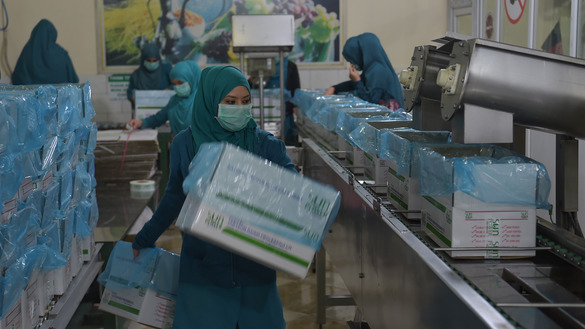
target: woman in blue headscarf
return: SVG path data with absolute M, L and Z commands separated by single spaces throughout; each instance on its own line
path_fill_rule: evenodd
M 275 329 L 285 328 L 282 305 L 276 284 L 276 272 L 247 258 L 241 256 L 187 234 L 183 234 L 178 291 L 176 302 L 173 329 L 205 328 L 230 329 L 268 328 Z M 182 131 L 175 137 L 171 146 L 171 164 L 169 181 L 162 199 L 152 218 L 144 226 L 133 241 L 134 256 L 138 255 L 140 249 L 154 246 L 155 241 L 173 222 L 178 215 L 186 198 L 182 187 L 183 181 L 189 173 L 189 165 L 202 144 L 209 142 L 228 142 L 264 158 L 273 163 L 294 171 L 294 166 L 287 154 L 284 143 L 267 132 L 257 128 L 256 122 L 252 119 L 250 87 L 245 77 L 237 68 L 230 66 L 214 66 L 203 69 L 199 86 L 195 97 L 191 127 Z
M 160 50 L 157 44 L 152 42 L 143 46 L 141 52 L 141 58 L 140 65 L 131 75 L 127 92 L 127 97 L 134 108 L 134 90 L 157 90 L 170 89 L 172 86 L 169 75 L 172 68 L 171 64 L 161 62 Z
M 156 113 L 142 120 L 138 119 L 131 120 L 129 124 L 133 129 L 154 128 L 161 126 L 168 120 L 170 124 L 173 136 L 177 135 L 180 131 L 188 127 L 191 123 L 193 109 L 193 105 L 201 73 L 200 67 L 193 61 L 188 60 L 177 63 L 172 69 L 170 73 L 170 79 L 176 94 L 172 96 L 166 106 Z
M 402 87 L 394 70 L 377 36 L 371 33 L 365 33 L 349 38 L 345 44 L 342 53 L 345 59 L 350 63 L 349 76 L 351 80 L 333 86 L 328 89 L 325 94 L 333 94 L 345 92 L 350 92 L 368 102 L 383 105 L 395 110 L 402 108 L 404 103 Z M 363 71 L 361 76 L 358 71 Z
M 66 50 L 56 43 L 57 37 L 57 30 L 51 22 L 43 18 L 34 28 L 28 41 L 25 45 L 16 64 L 12 77 L 12 84 L 17 85 L 40 84 L 78 83 L 79 80 L 71 60 Z

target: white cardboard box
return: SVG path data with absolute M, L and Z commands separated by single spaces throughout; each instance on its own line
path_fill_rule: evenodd
M 165 106 L 166 106 L 171 97 L 175 94 L 174 90 L 135 90 L 135 119 L 143 119 L 151 115 L 156 113 L 160 110 Z
M 123 317 L 134 321 L 158 328 L 167 329 L 171 328 L 174 314 L 175 300 L 166 296 L 161 295 L 152 289 L 143 287 L 137 287 L 135 288 L 116 291 L 111 289 L 105 288 L 99 307 L 100 309 Z
M 377 155 L 373 155 L 366 152 L 364 152 L 364 174 L 368 180 L 372 180 L 374 185 L 372 188 L 376 193 L 381 194 L 386 194 L 388 189 L 387 187 L 388 183 L 389 174 L 388 167 L 388 160 L 381 159 Z
M 421 215 L 420 211 L 422 202 L 421 196 L 419 195 L 418 182 L 418 178 L 414 177 L 409 177 L 398 174 L 398 166 L 393 160 L 387 160 L 388 178 L 388 182 L 387 189 L 388 197 L 392 205 L 398 210 L 404 212 L 403 215 L 408 219 L 420 219 Z
M 168 329 L 172 327 L 176 295 L 178 287 L 178 277 L 180 256 L 160 249 L 151 249 L 141 253 L 138 259 L 133 259 L 131 246 L 130 242 L 118 241 L 110 256 L 106 270 L 99 279 L 102 284 L 105 279 L 105 287 L 99 307 L 100 309 L 134 321 L 158 328 Z M 136 282 L 136 287 L 128 287 L 128 284 L 120 284 L 120 282 Z M 164 287 L 164 291 L 158 291 L 153 287 Z
M 175 225 L 184 231 L 270 267 L 303 278 L 311 263 L 315 252 L 337 212 L 340 196 L 338 191 L 275 165 L 257 156 L 226 143 L 213 143 L 200 150 L 192 165 L 192 172 L 206 171 L 199 182 L 203 181 L 204 188 L 195 187 L 193 191 L 189 193 Z M 191 175 L 186 180 L 187 185 Z M 202 160 L 209 155 L 209 159 Z
M 13 307 L 4 314 L 0 320 L 0 329 L 23 329 L 22 316 L 22 307 L 21 303 L 17 301 Z
M 95 252 L 95 236 L 93 230 L 92 233 L 88 236 L 87 237 L 80 240 L 80 248 L 82 259 L 85 262 L 90 261 L 93 256 Z
M 511 248 L 528 248 L 535 247 L 536 241 L 536 212 L 535 206 L 492 204 L 482 202 L 460 191 L 456 192 L 450 195 L 438 197 L 422 196 L 422 223 L 424 231 L 441 247 L 462 248 L 481 248 L 488 247 Z M 535 250 L 512 250 L 504 250 L 452 251 L 446 252 L 453 258 L 491 258 L 514 257 L 531 257 L 535 255 Z

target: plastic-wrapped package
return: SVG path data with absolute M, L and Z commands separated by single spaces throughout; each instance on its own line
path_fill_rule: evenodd
M 78 127 L 79 127 L 83 119 L 82 116 L 82 91 L 77 85 L 60 85 L 56 87 L 58 96 L 57 100 L 58 118 L 58 135 L 65 136 L 70 134 Z
M 538 208 L 549 209 L 548 197 L 550 192 L 551 183 L 545 166 L 534 160 L 523 156 L 504 148 L 488 144 L 476 144 L 470 145 L 452 144 L 447 146 L 419 148 L 419 164 L 420 194 L 434 196 L 446 195 L 457 191 L 461 191 L 487 203 L 515 204 L 536 206 Z
M 23 154 L 22 162 L 23 166 L 23 171 L 24 177 L 31 177 L 35 179 L 42 176 L 43 170 L 42 166 L 41 151 L 40 149 L 24 153 Z
M 291 104 L 292 103 L 303 112 L 307 112 L 310 107 L 314 101 L 316 97 L 324 95 L 325 90 L 317 89 L 297 89 L 294 96 L 290 100 Z
M 141 250 L 138 257 L 135 260 L 133 256 L 132 244 L 125 241 L 119 241 L 115 246 L 111 254 L 104 272 L 98 277 L 98 281 L 108 289 L 117 290 L 121 290 L 138 287 L 149 288 L 168 296 L 176 296 L 178 285 L 178 276 L 180 255 L 172 253 L 160 248 L 147 248 Z
M 69 134 L 64 136 L 59 136 L 58 140 L 57 151 L 58 151 L 57 166 L 58 173 L 59 173 L 73 169 L 77 160 L 79 149 L 80 136 L 77 133 L 73 132 Z
M 363 100 L 352 95 L 324 95 L 316 97 L 312 104 L 307 111 L 304 112 L 306 116 L 314 122 L 318 122 L 317 117 L 321 111 L 327 111 L 327 108 L 334 106 L 342 107 L 349 106 L 365 106 L 369 104 L 369 103 Z
M 72 241 L 73 237 L 74 221 L 74 214 L 75 216 L 74 208 L 69 208 L 64 211 L 57 211 L 55 218 L 59 228 L 60 234 L 60 251 L 64 258 L 68 260 L 71 255 Z
M 40 112 L 39 113 L 43 119 L 49 135 L 56 135 L 58 131 L 57 112 L 57 89 L 52 85 L 26 85 L 20 86 L 8 85 L 4 85 L 0 87 L 0 95 L 15 96 L 21 96 L 26 95 L 26 97 L 34 96 L 39 103 L 39 108 Z
M 13 153 L 17 151 L 17 139 L 13 137 L 16 131 L 15 123 L 13 119 L 9 114 L 4 107 L 0 106 L 0 156 L 9 153 Z
M 78 204 L 82 200 L 87 199 L 90 195 L 93 189 L 92 184 L 92 177 L 83 166 L 78 164 L 78 165 L 75 171 L 74 185 L 73 189 L 72 200 L 71 202 L 74 204 Z
M 182 230 L 267 265 L 301 277 L 305 275 L 315 251 L 319 249 L 322 239 L 332 224 L 340 205 L 340 193 L 334 189 L 273 164 L 253 154 L 226 143 L 209 143 L 202 146 L 192 162 L 190 172 L 183 184 L 183 189 L 188 195 L 176 223 Z
M 59 194 L 61 189 L 59 181 L 57 181 L 49 187 L 45 193 L 44 191 L 45 197 L 45 201 L 42 214 L 43 215 L 41 223 L 41 227 L 44 227 L 52 223 L 55 217 L 56 212 L 59 208 Z
M 53 221 L 44 227 L 38 232 L 37 239 L 37 244 L 46 248 L 45 251 L 47 253 L 47 257 L 43 265 L 43 271 L 48 272 L 59 268 L 63 266 L 67 265 L 67 260 L 62 256 L 60 248 L 60 244 L 61 234 L 59 225 L 57 221 Z
M 88 222 L 89 227 L 93 230 L 97 225 L 97 224 L 99 217 L 99 209 L 98 207 L 96 194 L 95 189 L 92 193 L 91 198 L 91 203 L 90 216 Z
M 56 151 L 59 144 L 59 140 L 57 136 L 48 137 L 41 151 L 42 157 L 42 170 L 48 170 L 54 165 L 55 165 L 60 152 Z
M 90 228 L 89 223 L 91 208 L 91 200 L 86 198 L 80 201 L 77 206 L 75 210 L 75 218 L 74 233 L 82 239 L 88 237 L 92 232 L 92 228 Z
M 21 152 L 28 152 L 42 147 L 48 133 L 43 116 L 43 112 L 41 106 L 34 93 L 28 92 L 21 95 L 11 95 L 0 98 L 0 106 L 12 117 L 16 130 L 10 137 L 16 139 L 17 146 L 17 150 Z
M 365 112 L 378 112 L 381 114 L 389 112 L 389 109 L 384 106 L 366 103 L 362 101 L 356 102 L 351 102 L 340 104 L 324 104 L 314 118 L 314 122 L 318 123 L 325 127 L 328 130 L 334 132 L 337 126 L 338 117 L 341 112 L 353 111 L 358 112 L 358 111 Z
M 83 114 L 83 118 L 85 123 L 90 124 L 93 117 L 95 117 L 96 113 L 91 100 L 92 93 L 91 92 L 91 86 L 89 80 L 82 85 L 83 100 L 82 98 Z
M 380 150 L 379 154 L 381 158 L 391 160 L 397 164 L 397 173 L 407 177 L 418 177 L 418 171 L 416 158 L 418 157 L 418 148 L 430 144 L 439 144 L 450 143 L 452 134 L 448 131 L 420 131 L 412 129 L 399 129 L 401 130 L 391 129 L 393 130 L 384 131 L 381 135 Z
M 59 210 L 65 210 L 69 205 L 71 201 L 73 194 L 73 182 L 74 180 L 73 171 L 69 170 L 68 171 L 64 171 L 57 176 L 57 179 L 59 182 L 60 189 L 59 194 Z
M 338 134 L 349 142 L 353 144 L 348 135 L 357 128 L 361 123 L 369 121 L 412 121 L 412 116 L 401 109 L 394 111 L 387 109 L 387 111 L 376 111 L 372 112 L 364 111 L 350 111 L 340 112 L 338 116 L 337 125 L 335 130 Z
M 369 121 L 363 122 L 354 130 L 349 135 L 349 141 L 367 153 L 374 155 L 380 155 L 380 145 L 382 133 L 395 129 L 406 128 L 410 127 L 412 121 L 397 120 L 395 121 Z M 378 126 L 389 127 L 387 128 L 382 128 Z M 379 156 L 383 159 L 386 158 Z
M 16 154 L 6 154 L 0 157 L 0 181 L 2 186 L 0 203 L 4 203 L 12 199 L 17 192 L 24 178 L 24 173 L 22 163 L 22 155 L 18 153 Z

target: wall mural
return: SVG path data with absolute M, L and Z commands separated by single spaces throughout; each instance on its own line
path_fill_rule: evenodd
M 163 59 L 173 63 L 186 59 L 195 60 L 201 65 L 234 63 L 239 65 L 239 59 L 233 52 L 231 42 L 231 16 L 235 14 L 292 14 L 295 18 L 295 45 L 289 55 L 291 59 L 300 64 L 341 64 L 340 44 L 342 37 L 343 0 L 101 0 L 102 42 L 102 69 L 122 69 L 126 67 L 138 65 L 140 57 L 140 46 L 147 42 L 156 41 L 160 46 Z

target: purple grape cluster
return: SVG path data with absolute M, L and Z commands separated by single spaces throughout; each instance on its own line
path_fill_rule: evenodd
M 315 8 L 314 2 L 311 0 L 272 0 L 274 7 L 273 13 L 290 14 L 294 15 L 296 19 L 302 18 L 302 27 L 305 28 L 314 23 L 314 18 L 319 15 Z
M 224 31 L 215 38 L 208 41 L 203 45 L 202 52 L 204 54 L 209 58 L 212 58 L 216 60 L 220 63 L 227 63 L 229 60 L 228 53 L 230 45 L 232 38 L 232 32 Z

